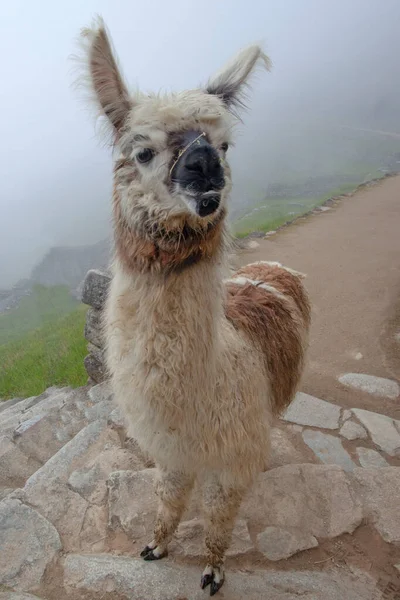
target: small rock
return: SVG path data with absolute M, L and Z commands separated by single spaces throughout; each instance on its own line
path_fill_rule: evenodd
M 385 467 L 387 468 L 369 469 L 358 468 L 353 471 L 353 476 L 358 485 L 358 492 L 361 496 L 364 507 L 365 516 L 372 522 L 384 540 L 389 543 L 400 545 L 400 512 L 399 508 L 400 488 L 400 468 L 396 467 Z
M 108 419 L 108 423 L 112 428 L 117 430 L 120 429 L 125 429 L 125 422 L 122 414 L 119 408 L 117 406 L 110 414 Z
M 120 528 L 131 537 L 135 539 L 152 535 L 158 502 L 155 492 L 155 485 L 156 469 L 146 469 L 141 471 L 118 471 L 111 473 L 107 483 L 109 493 L 108 497 L 109 513 L 109 526 L 114 530 Z
M 0 582 L 4 585 L 20 590 L 28 590 L 39 586 L 42 577 L 46 568 L 55 558 L 61 547 L 61 541 L 55 528 L 39 513 L 15 499 L 5 499 L 0 504 Z
M 94 382 L 99 383 L 103 382 L 106 378 L 106 370 L 105 366 L 102 361 L 101 361 L 92 354 L 88 354 L 84 359 L 84 364 L 86 371 L 88 375 Z
M 352 409 L 353 413 L 360 422 L 362 423 L 369 433 L 374 443 L 382 450 L 391 456 L 400 456 L 400 432 L 395 425 L 400 422 L 396 422 L 392 419 L 390 417 L 362 409 Z
M 85 326 L 84 335 L 87 341 L 100 348 L 103 347 L 104 343 L 102 328 L 102 313 L 100 310 L 93 308 L 89 308 L 86 315 L 86 322 Z
M 342 415 L 342 421 L 344 422 L 349 419 L 351 418 L 352 414 L 350 410 L 348 409 L 344 409 Z
M 299 530 L 295 530 L 289 531 L 283 528 L 279 527 L 270 526 L 257 536 L 257 542 L 258 548 L 270 561 L 276 561 L 287 558 L 301 551 L 319 546 L 316 538 L 307 532 Z
M 339 377 L 339 381 L 346 386 L 355 388 L 373 395 L 395 399 L 400 395 L 400 388 L 398 383 L 392 380 L 365 374 L 353 373 L 349 373 Z
M 366 430 L 359 424 L 355 423 L 352 421 L 346 421 L 339 431 L 340 435 L 344 437 L 349 440 L 362 439 L 367 439 L 368 436 Z
M 301 425 L 320 427 L 327 429 L 338 429 L 341 409 L 337 406 L 304 393 L 300 392 L 296 394 L 295 398 L 288 408 L 283 416 L 284 420 Z
M 356 449 L 359 461 L 362 467 L 367 468 L 379 468 L 386 467 L 390 466 L 386 460 L 375 450 L 362 447 Z
M 356 466 L 345 449 L 344 449 L 340 440 L 333 436 L 319 431 L 309 430 L 304 430 L 302 436 L 304 441 L 313 451 L 321 461 L 327 464 L 334 464 L 342 466 L 345 471 L 352 471 Z
M 395 564 L 394 567 L 395 567 L 397 571 L 399 571 L 400 574 L 400 562 L 399 564 Z
M 98 270 L 89 270 L 83 283 L 82 298 L 82 302 L 97 309 L 102 309 L 105 302 L 111 278 L 110 276 L 103 272 Z

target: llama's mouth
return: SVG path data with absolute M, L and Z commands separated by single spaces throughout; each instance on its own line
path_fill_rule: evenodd
M 214 213 L 218 210 L 220 204 L 221 196 L 213 191 L 211 192 L 207 192 L 203 194 L 196 199 L 196 213 L 201 217 L 205 217 L 210 215 Z

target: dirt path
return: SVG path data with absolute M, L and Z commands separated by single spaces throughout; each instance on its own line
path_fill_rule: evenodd
M 400 401 L 373 397 L 368 394 L 347 389 L 337 381 L 337 377 L 346 372 L 357 372 L 400 380 L 400 340 L 396 338 L 396 332 L 400 332 L 400 177 L 396 176 L 360 190 L 353 196 L 339 201 L 328 211 L 316 213 L 300 220 L 267 239 L 256 240 L 261 244 L 257 249 L 244 252 L 240 259 L 241 264 L 258 260 L 275 260 L 308 274 L 306 281 L 313 305 L 313 320 L 308 365 L 301 390 L 344 406 L 357 406 L 400 418 Z

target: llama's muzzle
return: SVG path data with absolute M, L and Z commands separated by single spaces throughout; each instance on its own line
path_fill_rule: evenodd
M 197 213 L 202 217 L 213 213 L 218 209 L 220 201 L 220 192 L 225 185 L 224 172 L 220 157 L 217 151 L 207 140 L 205 136 L 196 131 L 191 131 L 183 134 L 181 141 L 181 150 L 171 169 L 171 182 L 176 185 L 189 196 L 195 200 Z

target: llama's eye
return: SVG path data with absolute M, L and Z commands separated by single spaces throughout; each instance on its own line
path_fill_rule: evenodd
M 228 148 L 229 148 L 229 144 L 226 142 L 221 145 L 221 149 L 223 152 L 227 152 Z
M 147 148 L 142 150 L 138 153 L 136 157 L 139 163 L 143 163 L 142 164 L 150 162 L 154 156 L 155 152 L 151 149 Z

